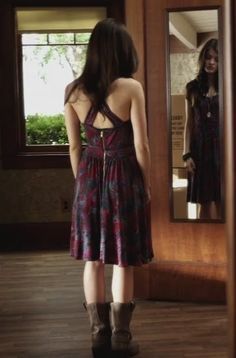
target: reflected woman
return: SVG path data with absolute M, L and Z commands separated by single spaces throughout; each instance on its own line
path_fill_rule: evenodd
M 200 52 L 198 61 L 199 65 L 199 71 L 197 77 L 186 85 L 186 120 L 184 136 L 184 148 L 183 159 L 186 163 L 188 174 L 187 201 L 193 203 L 199 204 L 199 209 L 198 218 L 205 219 L 220 219 L 220 161 L 219 138 L 219 109 L 218 86 L 218 43 L 217 39 L 209 39 Z

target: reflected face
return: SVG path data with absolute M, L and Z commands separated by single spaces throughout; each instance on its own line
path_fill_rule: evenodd
M 216 52 L 212 49 L 210 49 L 207 53 L 205 59 L 205 64 L 204 68 L 206 73 L 211 74 L 215 74 L 218 70 L 218 53 Z

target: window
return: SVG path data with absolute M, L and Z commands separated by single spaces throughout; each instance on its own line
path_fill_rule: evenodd
M 22 78 L 21 85 L 22 98 L 21 115 L 22 122 L 20 135 L 22 144 L 26 151 L 31 150 L 36 151 L 61 150 L 66 148 L 48 148 L 51 146 L 65 146 L 67 143 L 67 137 L 64 122 L 63 107 L 65 86 L 80 75 L 84 65 L 87 46 L 92 29 L 99 20 L 105 17 L 106 13 L 104 8 L 80 8 L 38 9 L 34 10 L 30 9 L 16 9 L 19 61 L 19 72 Z
M 82 53 L 88 39 L 82 44 L 82 38 L 85 34 L 89 34 L 97 22 L 106 17 L 112 17 L 124 22 L 124 0 L 58 0 L 56 8 L 54 0 L 26 0 L 7 0 L 1 5 L 0 18 L 1 27 L 0 36 L 2 54 L 0 58 L 1 79 L 0 84 L 1 91 L 0 112 L 0 164 L 4 169 L 45 168 L 64 168 L 70 166 L 66 139 L 63 140 L 63 125 L 61 117 L 64 99 L 64 82 L 69 82 L 74 78 L 68 66 L 58 53 L 60 48 L 79 46 Z M 57 92 L 55 109 L 52 95 L 45 96 L 46 90 L 39 93 L 39 87 L 43 85 L 44 80 L 51 86 L 49 79 L 54 83 L 54 91 Z M 41 56 L 41 61 L 46 47 L 50 48 L 50 62 L 47 57 L 42 66 L 36 67 L 35 55 Z M 51 72 L 46 68 L 56 66 L 53 57 L 57 58 L 57 66 L 66 66 L 63 70 L 63 76 L 59 75 L 53 77 Z M 47 98 L 48 107 L 50 101 L 50 109 L 41 105 L 42 98 Z M 32 132 L 36 131 L 35 127 L 40 127 L 40 131 L 44 134 L 40 139 L 39 133 L 33 136 Z M 32 77 L 38 75 L 37 81 L 39 81 L 37 85 L 32 85 Z M 49 134 L 45 137 L 45 132 L 49 132 L 51 127 L 53 134 L 60 132 L 56 136 Z M 65 73 L 69 75 L 67 79 L 61 80 Z M 81 55 L 80 62 L 82 66 L 83 59 Z M 58 89 L 60 81 L 61 90 Z M 50 121 L 50 126 L 46 124 Z
M 64 92 L 65 86 L 81 73 L 84 64 L 86 49 L 91 32 L 96 23 L 107 16 L 107 6 L 93 7 L 90 0 L 90 7 L 35 7 L 14 7 L 10 0 L 0 15 L 0 20 L 2 25 L 1 40 L 4 55 L 0 58 L 3 77 L 2 86 L 1 117 L 1 128 L 2 164 L 3 168 L 57 168 L 70 166 L 68 152 L 68 146 L 63 114 L 64 106 Z M 18 0 L 14 4 L 21 3 Z
M 24 106 L 23 110 L 25 123 L 25 130 L 24 141 L 26 146 L 37 145 L 67 145 L 67 138 L 63 113 L 63 99 L 64 89 L 67 84 L 80 75 L 84 65 L 88 41 L 90 36 L 90 32 L 81 32 L 39 33 L 22 33 L 20 36 L 20 43 L 22 51 L 23 94 L 24 102 Z M 84 136 L 82 131 L 82 141 Z

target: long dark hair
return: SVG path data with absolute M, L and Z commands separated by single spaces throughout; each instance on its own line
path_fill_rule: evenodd
M 82 89 L 89 97 L 93 105 L 98 108 L 105 99 L 107 97 L 110 85 L 114 80 L 120 77 L 131 77 L 137 71 L 138 63 L 137 53 L 131 37 L 123 24 L 119 23 L 110 17 L 97 23 L 91 34 L 87 50 L 85 66 L 80 77 L 74 81 L 65 98 L 65 103 L 67 102 L 71 94 L 74 90 L 76 88 Z
M 188 83 L 186 87 L 187 96 L 185 96 L 189 99 L 193 100 L 194 103 L 197 103 L 199 99 L 199 96 L 204 95 L 208 92 L 209 89 L 208 76 L 205 70 L 205 64 L 206 58 L 208 54 L 211 49 L 215 51 L 218 55 L 218 40 L 214 38 L 208 40 L 203 47 L 200 52 L 198 60 L 198 64 L 199 68 L 198 73 L 196 79 Z M 218 91 L 218 69 L 214 77 L 214 87 L 217 93 Z

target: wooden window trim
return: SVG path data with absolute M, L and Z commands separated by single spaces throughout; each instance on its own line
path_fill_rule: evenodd
M 1 6 L 0 22 L 2 27 L 0 38 L 1 42 L 0 63 L 1 73 L 0 90 L 1 94 L 0 107 L 1 161 L 2 169 L 20 169 L 53 168 L 65 168 L 70 167 L 68 149 L 68 145 L 42 146 L 39 152 L 39 146 L 27 146 L 22 141 L 25 130 L 25 123 L 23 120 L 23 105 L 21 89 L 22 87 L 22 75 L 19 64 L 20 58 L 16 31 L 15 12 L 15 7 L 55 7 L 53 0 L 41 0 L 36 4 L 34 0 L 6 0 Z M 124 22 L 124 0 L 57 0 L 56 6 L 61 7 L 78 6 L 99 6 L 107 8 L 107 16 L 116 18 Z

